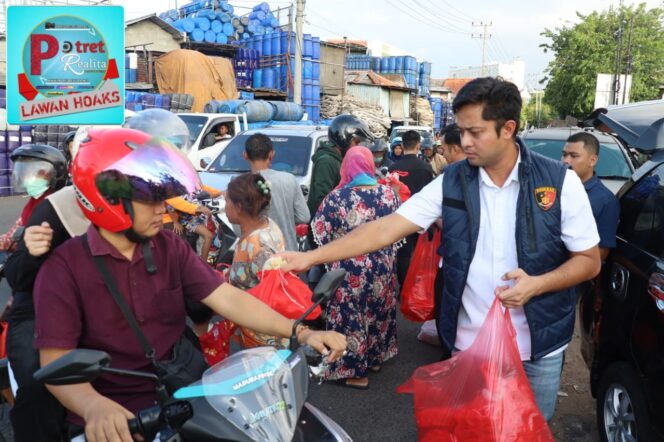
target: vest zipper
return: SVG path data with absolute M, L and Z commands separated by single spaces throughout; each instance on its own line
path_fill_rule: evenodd
M 528 233 L 529 239 L 528 237 L 529 251 L 534 253 L 536 250 L 535 232 L 533 216 L 532 211 L 532 205 L 528 203 L 528 207 L 526 213 L 528 228 Z

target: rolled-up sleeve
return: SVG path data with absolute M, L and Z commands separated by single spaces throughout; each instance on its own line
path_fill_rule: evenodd
M 82 309 L 73 271 L 68 265 L 65 259 L 56 250 L 42 265 L 36 279 L 34 289 L 35 319 L 35 348 L 53 348 L 68 349 L 77 347 L 82 329 Z
M 396 213 L 402 216 L 419 227 L 424 230 L 431 226 L 436 220 L 442 217 L 443 182 L 443 175 L 440 175 L 421 190 L 412 196 L 397 209 Z

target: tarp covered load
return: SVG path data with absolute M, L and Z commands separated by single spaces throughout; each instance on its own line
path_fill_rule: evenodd
M 197 51 L 181 49 L 169 52 L 155 60 L 155 70 L 158 88 L 161 94 L 175 93 L 180 94 L 186 93 L 194 96 L 194 102 L 192 108 L 192 112 L 203 112 L 205 104 L 211 100 L 226 100 L 239 98 L 235 82 L 235 77 L 230 60 L 219 57 L 209 57 Z

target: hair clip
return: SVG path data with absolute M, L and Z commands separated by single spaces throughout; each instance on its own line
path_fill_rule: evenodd
M 257 180 L 256 183 L 259 189 L 264 195 L 268 195 L 270 191 L 270 188 L 267 182 L 263 180 Z

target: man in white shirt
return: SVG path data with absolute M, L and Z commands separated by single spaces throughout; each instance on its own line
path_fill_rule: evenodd
M 411 198 L 394 214 L 355 229 L 352 233 L 317 250 L 304 254 L 285 253 L 281 256 L 288 262 L 285 271 L 301 271 L 313 265 L 365 254 L 393 243 L 407 235 L 426 229 L 443 214 L 442 244 L 439 251 L 443 259 L 444 285 L 441 311 L 438 323 L 443 347 L 450 351 L 465 350 L 472 344 L 496 296 L 511 311 L 521 357 L 538 405 L 547 421 L 553 417 L 562 368 L 563 352 L 573 335 L 576 296 L 573 287 L 597 275 L 600 269 L 597 232 L 589 202 L 579 177 L 559 163 L 530 152 L 516 135 L 521 107 L 520 91 L 511 83 L 489 77 L 472 80 L 456 96 L 453 107 L 467 159 L 448 166 L 444 173 Z

